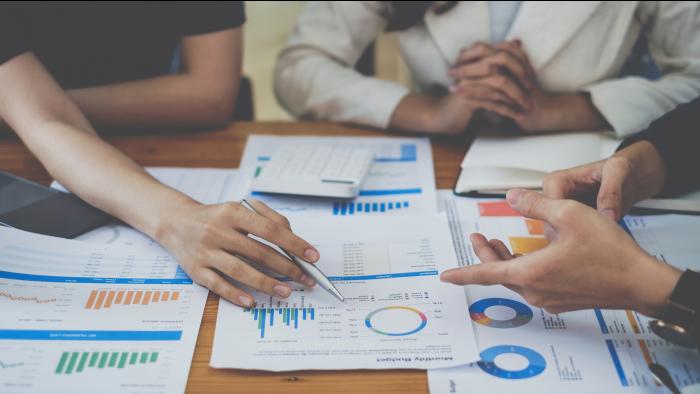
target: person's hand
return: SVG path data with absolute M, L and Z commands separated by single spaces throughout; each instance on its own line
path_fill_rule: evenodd
M 525 216 L 545 221 L 551 228 L 549 232 L 550 244 L 544 248 L 523 256 L 513 256 L 500 240 L 487 240 L 482 234 L 473 234 L 471 238 L 472 246 L 483 263 L 466 267 L 449 270 L 442 273 L 441 280 L 460 285 L 472 284 L 485 285 L 502 284 L 519 293 L 529 303 L 553 313 L 592 308 L 632 309 L 649 316 L 658 316 L 680 276 L 680 271 L 644 252 L 620 227 L 591 208 L 575 201 L 550 199 L 536 192 L 516 189 L 508 192 L 507 198 L 512 207 Z
M 640 141 L 621 150 L 608 159 L 570 169 L 552 172 L 546 176 L 543 182 L 543 191 L 546 196 L 557 199 L 580 199 L 597 192 L 596 203 L 596 209 L 614 221 L 620 220 L 635 203 L 658 194 L 664 186 L 666 176 L 665 163 L 656 148 L 650 143 L 646 141 Z
M 451 91 L 462 96 L 475 107 L 493 112 L 511 119 L 524 131 L 544 131 L 590 129 L 596 129 L 606 125 L 606 121 L 593 105 L 587 94 L 577 92 L 556 94 L 546 92 L 539 86 L 534 69 L 520 41 L 513 40 L 494 45 L 486 43 L 478 43 L 461 51 L 449 74 L 455 81 Z
M 455 94 L 449 94 L 438 97 L 419 94 L 408 94 L 400 101 L 390 120 L 389 127 L 403 130 L 445 134 L 459 134 L 466 130 L 474 114 L 474 108 L 467 100 Z
M 249 233 L 268 241 L 304 260 L 311 263 L 317 262 L 320 256 L 316 249 L 291 231 L 288 220 L 261 202 L 253 200 L 249 201 L 260 214 L 253 212 L 238 203 L 228 203 L 216 205 L 203 205 L 190 202 L 173 214 L 158 240 L 169 250 L 192 279 L 235 304 L 248 307 L 254 305 L 254 297 L 229 282 L 227 278 L 277 297 L 286 298 L 291 294 L 291 288 L 282 282 L 262 273 L 246 262 L 244 258 L 307 286 L 312 286 L 316 283 L 287 258 L 270 247 L 247 236 Z
M 462 97 L 475 109 L 482 109 L 515 119 L 522 119 L 528 112 L 532 110 L 534 105 L 531 92 L 536 86 L 534 81 L 535 75 L 528 59 L 519 42 L 511 41 L 492 46 L 486 43 L 477 43 L 472 46 L 461 51 L 454 65 L 448 72 L 455 82 L 450 88 L 451 92 Z

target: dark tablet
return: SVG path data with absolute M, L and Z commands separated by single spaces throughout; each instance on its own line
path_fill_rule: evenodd
M 4 172 L 0 172 L 0 224 L 31 232 L 66 238 L 73 238 L 86 232 L 111 222 L 113 218 L 100 210 L 89 205 L 76 196 L 46 187 Z

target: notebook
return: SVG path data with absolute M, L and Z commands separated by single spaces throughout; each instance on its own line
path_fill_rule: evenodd
M 502 194 L 510 188 L 518 188 L 541 189 L 543 179 L 548 173 L 556 170 L 569 168 L 607 158 L 614 153 L 620 142 L 609 133 L 599 132 L 578 132 L 557 134 L 516 136 L 510 135 L 481 135 L 476 138 L 461 163 L 461 171 L 454 190 L 458 194 Z

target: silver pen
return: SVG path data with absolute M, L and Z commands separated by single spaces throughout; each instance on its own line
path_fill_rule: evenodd
M 323 272 L 315 265 L 302 260 L 282 248 L 279 248 L 291 261 L 301 269 L 322 287 L 341 301 L 344 302 L 344 298 L 338 290 Z M 260 213 L 245 199 L 241 199 L 241 205 L 256 213 Z

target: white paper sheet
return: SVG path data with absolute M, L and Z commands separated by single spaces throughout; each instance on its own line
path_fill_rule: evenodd
M 440 282 L 437 274 L 457 265 L 444 216 L 388 216 L 377 222 L 369 217 L 305 219 L 291 222 L 296 232 L 314 243 L 322 255 L 318 265 L 334 282 L 347 301 L 342 303 L 320 288 L 305 289 L 293 284 L 294 294 L 286 301 L 255 293 L 257 308 L 247 310 L 220 300 L 211 366 L 218 368 L 258 369 L 267 370 L 421 368 L 458 365 L 475 360 L 477 356 L 473 333 L 466 312 L 466 303 L 462 289 Z
M 611 310 L 590 310 L 553 315 L 526 303 L 519 295 L 501 286 L 468 286 L 470 313 L 482 358 L 480 362 L 466 366 L 428 371 L 429 384 L 431 393 L 465 393 L 486 389 L 495 393 L 537 393 L 548 392 L 585 393 L 597 392 L 616 393 L 663 393 L 668 391 L 655 384 L 647 366 L 649 360 L 659 361 L 667 367 L 680 387 L 700 383 L 700 359 L 696 351 L 671 345 L 657 337 L 647 328 L 649 319 L 631 311 Z M 542 237 L 539 225 L 508 212 L 507 206 L 496 201 L 478 200 L 456 197 L 447 191 L 438 191 L 440 202 L 450 218 L 453 237 L 462 264 L 478 264 L 467 238 L 471 232 L 480 231 L 490 238 L 501 238 L 509 248 L 536 248 Z M 675 215 L 629 218 L 624 221 L 640 245 L 658 257 L 682 267 L 699 267 L 700 246 L 691 238 L 700 230 L 700 218 Z
M 0 226 L 0 366 L 0 393 L 66 392 L 77 393 L 169 393 L 184 392 L 192 357 L 208 291 L 192 282 L 169 255 L 156 249 L 99 244 L 42 236 Z
M 292 143 L 324 143 L 367 148 L 373 152 L 375 159 L 361 189 L 360 196 L 351 200 L 338 200 L 323 198 L 300 197 L 253 193 L 252 197 L 262 200 L 274 209 L 285 215 L 300 214 L 311 214 L 327 216 L 385 216 L 409 212 L 436 212 L 435 184 L 432 154 L 429 139 L 423 138 L 349 137 L 283 136 L 256 135 L 249 137 L 240 167 L 244 178 L 252 179 L 261 169 L 280 145 Z
M 149 167 L 145 169 L 154 177 L 164 184 L 188 195 L 199 202 L 207 204 L 213 204 L 239 200 L 243 196 L 244 190 L 240 184 L 239 171 L 235 169 L 195 168 L 161 167 Z M 118 245 L 148 247 L 157 248 L 161 252 L 166 252 L 155 241 L 137 230 L 129 226 L 115 223 L 103 226 L 78 237 L 77 240 Z M 54 181 L 52 187 L 65 191 L 65 187 Z

